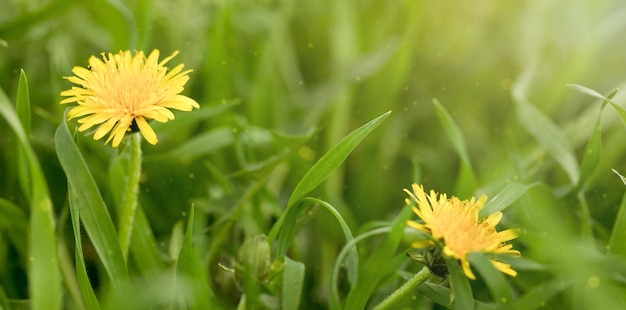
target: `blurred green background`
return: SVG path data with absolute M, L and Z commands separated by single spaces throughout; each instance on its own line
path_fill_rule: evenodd
M 540 261 L 542 268 L 521 267 L 519 278 L 511 279 L 520 295 L 550 278 L 586 278 L 581 268 L 597 260 L 555 247 L 563 243 L 604 254 L 624 191 L 624 185 L 611 169 L 626 173 L 624 134 L 626 129 L 614 109 L 606 106 L 602 115 L 602 154 L 583 192 L 592 218 L 593 241 L 581 244 L 581 201 L 572 191 L 574 183 L 562 159 L 553 155 L 531 130 L 545 119 L 521 118 L 520 100 L 531 104 L 562 134 L 556 143 L 563 144 L 578 166 L 584 156 L 599 110 L 599 101 L 567 87 L 567 83 L 582 84 L 606 95 L 617 88 L 624 89 L 626 62 L 626 4 L 618 0 L 440 1 L 325 0 L 313 1 L 279 0 L 107 0 L 0 0 L 0 86 L 14 99 L 21 68 L 28 76 L 33 116 L 31 141 L 46 173 L 57 214 L 64 214 L 67 186 L 54 149 L 54 132 L 63 115 L 59 92 L 72 86 L 61 77 L 71 75 L 72 66 L 86 66 L 89 56 L 122 49 L 161 50 L 162 57 L 178 49 L 180 53 L 169 65 L 180 63 L 193 70 L 185 94 L 199 101 L 201 110 L 178 115 L 174 122 L 153 125 L 161 141 L 155 147 L 145 144 L 140 203 L 165 254 L 176 221 L 184 220 L 191 203 L 198 207 L 197 221 L 215 289 L 227 305 L 238 300 L 233 281 L 216 263 L 228 265 L 246 236 L 268 232 L 301 176 L 333 145 L 352 130 L 391 109 L 391 116 L 352 153 L 343 166 L 313 194 L 335 205 L 357 235 L 376 221 L 394 220 L 403 205 L 403 190 L 416 180 L 437 191 L 468 198 L 472 194 L 486 193 L 491 197 L 510 182 L 541 183 L 505 212 L 504 226 L 521 228 L 523 234 L 514 244 L 529 261 Z M 317 308 L 326 306 L 329 271 L 343 242 L 339 230 L 322 211 L 303 223 L 294 254 L 307 265 L 307 280 L 303 302 Z M 546 301 L 545 306 L 559 309 L 559 305 L 584 308 L 600 300 L 609 308 L 624 300 L 623 258 L 613 274 L 608 265 L 598 264 L 584 272 L 604 274 L 611 286 L 576 306 L 576 288 Z M 5 122 L 0 122 L 0 196 L 18 205 L 26 204 L 15 178 L 16 140 Z M 108 181 L 109 160 L 118 150 L 80 136 L 81 149 L 107 202 L 115 200 Z M 453 117 L 464 137 L 475 183 L 458 184 L 473 179 L 460 176 L 463 164 L 437 115 L 432 99 L 436 98 Z M 9 245 L 0 254 L 8 264 L 0 267 L 1 282 L 10 298 L 26 298 L 24 271 Z M 59 225 L 71 232 L 67 217 L 59 217 Z M 613 100 L 622 105 L 626 99 L 620 91 Z

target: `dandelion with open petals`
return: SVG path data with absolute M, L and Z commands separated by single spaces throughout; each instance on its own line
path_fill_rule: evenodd
M 159 140 L 148 122 L 152 120 L 164 122 L 174 119 L 174 115 L 169 109 L 189 111 L 200 106 L 195 100 L 181 94 L 192 70 L 183 70 L 183 63 L 168 71 L 164 65 L 179 53 L 177 51 L 159 62 L 159 51 L 154 49 L 147 58 L 142 51 L 135 52 L 133 56 L 130 51 L 121 51 L 117 54 L 101 53 L 102 59 L 92 56 L 89 60 L 89 68 L 75 67 L 71 70 L 76 76 L 64 77 L 71 82 L 78 85 L 61 92 L 61 96 L 69 97 L 62 100 L 60 104 L 75 103 L 79 104 L 68 111 L 68 119 L 78 118 L 79 128 L 81 132 L 97 125 L 93 138 L 97 141 L 109 133 L 106 143 L 112 140 L 112 146 L 117 147 L 127 132 L 139 130 L 149 143 L 156 144 Z
M 460 261 L 464 272 L 467 277 L 474 281 L 475 277 L 470 268 L 468 254 L 474 252 L 481 252 L 493 254 L 511 254 L 519 257 L 520 252 L 512 249 L 512 245 L 504 243 L 517 237 L 516 231 L 511 229 L 500 232 L 496 231 L 496 226 L 502 218 L 502 212 L 497 212 L 482 220 L 479 219 L 478 212 L 485 204 L 487 197 L 483 196 L 476 201 L 474 197 L 470 200 L 461 200 L 456 197 L 447 198 L 446 194 L 439 195 L 432 189 L 428 195 L 424 192 L 423 187 L 413 183 L 412 191 L 404 190 L 417 205 L 413 207 L 413 211 L 424 222 L 408 221 L 408 226 L 427 233 L 431 236 L 432 240 L 443 246 L 443 255 L 454 258 Z M 517 272 L 508 264 L 492 259 L 492 264 L 500 271 L 511 276 L 516 276 Z M 412 245 L 417 248 L 427 246 L 428 242 L 417 242 Z M 412 204 L 411 200 L 407 198 L 407 203 Z

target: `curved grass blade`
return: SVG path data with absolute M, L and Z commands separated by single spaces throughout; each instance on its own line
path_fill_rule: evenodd
M 346 256 L 353 248 L 356 249 L 356 244 L 361 241 L 373 236 L 381 234 L 388 233 L 391 229 L 391 227 L 384 227 L 375 229 L 362 234 L 358 236 L 352 240 L 346 243 L 339 253 L 335 262 L 331 276 L 330 291 L 330 309 L 335 310 L 341 309 L 341 304 L 339 298 L 339 293 L 337 289 L 338 280 L 340 267 L 341 267 Z
M 447 135 L 461 160 L 461 166 L 455 189 L 455 195 L 462 197 L 468 197 L 472 195 L 477 187 L 477 180 L 470 161 L 466 146 L 465 140 L 461 131 L 450 114 L 449 114 L 445 108 L 437 99 L 433 99 L 433 102 L 436 108 L 437 115 Z
M 404 235 L 404 229 L 407 221 L 413 212 L 409 206 L 405 206 L 392 224 L 390 231 L 367 260 L 361 265 L 358 276 L 358 280 L 353 286 L 348 295 L 346 300 L 345 309 L 364 309 L 367 303 L 380 281 L 387 275 L 388 271 L 386 268 L 380 268 L 391 261 L 395 255 L 397 249 L 401 242 Z
M 284 257 L 284 262 L 285 264 L 283 273 L 282 302 L 282 309 L 299 309 L 299 308 L 304 281 L 305 270 L 305 266 L 303 263 L 292 260 L 285 256 Z
M 444 255 L 449 274 L 450 283 L 453 295 L 454 308 L 462 310 L 470 310 L 474 309 L 474 303 L 471 286 L 468 279 L 465 275 L 458 261 L 454 258 Z
M 65 114 L 64 119 L 55 132 L 55 143 L 57 155 L 67 178 L 71 192 L 75 194 L 75 202 L 85 229 L 93 244 L 110 278 L 111 282 L 118 293 L 123 293 L 128 285 L 128 273 L 113 223 L 97 186 L 84 160 L 72 138 L 68 128 Z
M 286 222 L 279 237 L 276 257 L 280 257 L 286 254 L 288 247 L 294 236 L 298 221 L 297 222 L 298 217 L 302 214 L 308 205 L 315 204 L 322 206 L 332 213 L 339 223 L 343 231 L 347 243 L 351 242 L 354 239 L 349 227 L 339 212 L 330 204 L 324 201 L 315 198 L 305 197 L 300 200 L 296 205 L 286 211 L 285 214 Z M 358 266 L 358 254 L 355 247 L 349 250 L 349 253 L 345 265 L 347 272 L 349 281 L 352 283 L 356 282 Z
M 484 253 L 476 252 L 470 254 L 468 258 L 472 266 L 476 268 L 487 285 L 492 297 L 498 308 L 505 308 L 511 306 L 514 301 L 511 289 L 504 275 L 496 269 Z
M 71 218 L 75 241 L 75 253 L 76 273 L 79 286 L 86 309 L 91 310 L 99 310 L 100 306 L 86 271 L 86 267 L 83 253 L 80 229 L 80 217 L 78 208 L 75 200 L 75 196 L 70 187 L 69 194 L 70 208 Z
M 5 119 L 16 135 L 27 160 L 32 185 L 31 189 L 32 193 L 29 234 L 30 242 L 28 246 L 29 255 L 28 266 L 29 291 L 31 298 L 31 309 L 60 309 L 62 296 L 61 283 L 61 277 L 59 269 L 59 258 L 57 248 L 53 208 L 44 174 L 19 118 L 11 106 L 10 102 L 4 91 L 0 88 L 0 115 Z
M 287 211 L 297 201 L 306 194 L 313 190 L 319 185 L 336 169 L 341 165 L 358 144 L 376 128 L 380 125 L 380 123 L 388 117 L 391 111 L 389 111 L 376 118 L 350 133 L 336 144 L 310 168 L 296 186 L 291 196 L 287 205 Z M 285 220 L 285 215 L 288 212 L 284 212 L 271 229 L 268 235 L 268 240 L 272 245 Z
M 626 123 L 626 110 L 612 100 L 617 93 L 618 89 L 614 90 L 610 95 L 606 97 L 594 90 L 581 85 L 573 84 L 565 84 L 569 87 L 580 92 L 591 96 L 603 100 L 603 104 L 608 103 L 617 111 L 621 118 L 625 125 Z

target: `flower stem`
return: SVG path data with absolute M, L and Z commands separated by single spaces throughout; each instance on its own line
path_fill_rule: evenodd
M 409 280 L 385 299 L 381 303 L 374 307 L 374 310 L 379 310 L 396 309 L 396 304 L 408 297 L 409 295 L 413 294 L 416 289 L 427 280 L 430 278 L 431 274 L 430 270 L 426 267 L 425 267 L 417 273 Z
M 119 219 L 119 241 L 125 261 L 127 260 L 134 223 L 134 221 L 137 205 L 139 186 L 139 182 L 141 171 L 142 154 L 141 151 L 141 134 L 136 133 L 131 135 L 128 137 L 129 143 L 129 150 L 130 158 L 127 173 L 127 178 Z

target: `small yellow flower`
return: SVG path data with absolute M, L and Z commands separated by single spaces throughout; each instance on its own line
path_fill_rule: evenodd
M 138 129 L 148 142 L 154 145 L 158 142 L 157 136 L 149 124 L 149 120 L 164 122 L 174 119 L 174 115 L 169 109 L 189 111 L 200 106 L 196 101 L 180 94 L 189 78 L 188 74 L 193 70 L 183 70 L 184 65 L 180 64 L 169 71 L 164 65 L 179 53 L 178 51 L 159 62 L 159 50 L 154 49 L 147 58 L 142 51 L 135 52 L 133 57 L 130 51 L 121 51 L 117 54 L 101 53 L 102 59 L 92 56 L 89 60 L 89 69 L 76 66 L 71 71 L 76 75 L 64 78 L 77 85 L 68 90 L 61 92 L 61 96 L 69 97 L 62 100 L 61 104 L 77 102 L 77 105 L 68 112 L 68 119 L 79 118 L 79 131 L 84 131 L 94 126 L 99 126 L 92 137 L 97 141 L 110 132 L 106 143 L 112 140 L 112 146 L 117 147 L 127 132 Z
M 404 190 L 417 205 L 413 206 L 413 210 L 424 223 L 412 221 L 407 222 L 408 226 L 427 233 L 436 241 L 443 245 L 443 255 L 460 260 L 465 275 L 472 280 L 476 279 L 470 268 L 468 254 L 474 252 L 480 252 L 496 254 L 511 254 L 519 257 L 520 252 L 512 249 L 512 245 L 504 243 L 517 237 L 516 231 L 511 229 L 500 232 L 496 231 L 496 226 L 502 218 L 502 212 L 493 213 L 484 220 L 479 220 L 478 213 L 488 199 L 484 195 L 476 201 L 474 197 L 470 200 L 461 200 L 456 197 L 447 198 L 446 194 L 439 195 L 432 189 L 428 196 L 421 185 L 412 184 L 412 192 L 406 189 Z M 492 259 L 492 264 L 500 271 L 511 276 L 516 276 L 517 272 L 508 264 Z M 423 242 L 416 242 L 412 246 L 418 248 L 428 245 Z M 411 200 L 406 198 L 407 204 L 412 204 Z

